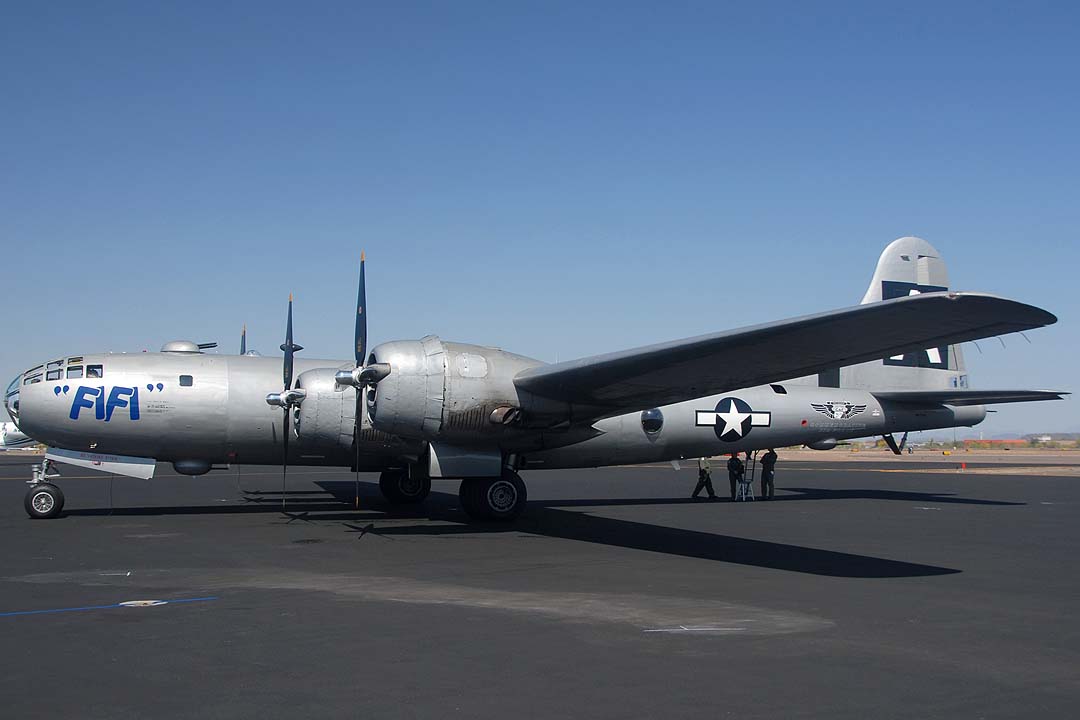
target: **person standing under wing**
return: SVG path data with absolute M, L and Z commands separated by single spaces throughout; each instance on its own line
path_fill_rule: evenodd
M 731 497 L 732 501 L 736 500 L 738 482 L 745 470 L 745 466 L 739 457 L 737 453 L 732 453 L 728 462 L 727 467 L 729 474 L 729 478 Z
M 762 473 L 761 482 L 761 495 L 763 500 L 772 500 L 774 492 L 774 475 L 775 467 L 778 457 L 774 449 L 769 448 L 767 452 L 760 460 Z
M 705 457 L 698 458 L 698 469 L 699 471 L 698 482 L 692 494 L 692 499 L 697 499 L 702 489 L 705 489 L 710 499 L 716 499 L 716 495 L 711 480 L 711 470 L 709 460 Z

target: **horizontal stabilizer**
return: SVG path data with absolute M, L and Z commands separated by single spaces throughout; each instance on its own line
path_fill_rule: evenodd
M 573 403 L 579 420 L 649 408 L 715 394 L 814 374 L 832 368 L 1048 325 L 1057 321 L 1053 314 L 1032 306 L 986 294 L 959 292 L 931 292 L 760 325 L 527 369 L 513 380 L 520 390 Z
M 954 390 L 900 391 L 871 392 L 878 400 L 922 404 L 944 404 L 956 406 L 963 406 L 1053 400 L 1060 400 L 1070 393 L 1064 392 L 1028 390 Z

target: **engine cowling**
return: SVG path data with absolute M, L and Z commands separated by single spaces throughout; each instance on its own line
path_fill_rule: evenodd
M 418 340 L 389 342 L 376 347 L 369 358 L 368 365 L 378 363 L 390 366 L 389 374 L 367 390 L 367 410 L 373 426 L 380 431 L 417 439 L 465 443 L 493 441 L 518 427 L 526 413 L 535 417 L 537 410 L 558 413 L 562 408 L 538 407 L 536 399 L 521 396 L 512 379 L 523 370 L 542 364 L 540 361 L 489 347 L 445 342 L 433 335 Z
M 343 388 L 335 384 L 334 377 L 337 368 L 307 370 L 297 377 L 296 387 L 306 392 L 303 401 L 293 409 L 292 430 L 299 443 L 300 452 L 305 455 L 336 459 L 340 462 L 347 462 L 352 456 L 355 407 L 355 392 L 350 388 Z

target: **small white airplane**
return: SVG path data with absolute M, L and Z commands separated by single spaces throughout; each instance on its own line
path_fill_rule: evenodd
M 4 422 L 0 424 L 0 451 L 4 451 L 12 449 L 30 447 L 36 444 L 36 441 L 21 432 L 13 422 Z

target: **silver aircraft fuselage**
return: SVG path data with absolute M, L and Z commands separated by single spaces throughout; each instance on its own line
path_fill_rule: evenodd
M 171 462 L 201 462 L 208 465 L 280 463 L 282 459 L 282 409 L 266 405 L 265 394 L 281 385 L 281 359 L 266 357 L 164 352 L 156 353 L 84 355 L 50 363 L 51 371 L 20 375 L 16 409 L 20 428 L 35 440 L 59 449 L 151 458 Z M 655 408 L 646 422 L 641 411 L 602 419 L 585 428 L 500 429 L 493 441 L 523 469 L 590 467 L 675 460 L 765 448 L 807 444 L 826 448 L 841 440 L 900 432 L 975 425 L 986 417 L 983 406 L 913 405 L 881 401 L 865 390 L 811 386 L 790 382 L 749 388 Z M 333 383 L 334 371 L 354 367 L 351 360 L 296 359 L 296 374 L 304 380 L 308 398 L 294 412 L 288 462 L 293 465 L 356 466 L 363 471 L 378 471 L 416 461 L 423 454 L 424 440 L 374 430 L 363 402 L 359 448 L 352 443 L 357 390 Z M 445 430 L 490 413 L 494 400 L 464 390 L 460 405 L 440 419 Z M 465 389 L 476 362 L 493 355 L 495 349 L 446 343 L 460 357 L 473 358 L 473 367 L 453 374 Z M 509 356 L 515 368 L 543 363 L 519 356 Z

